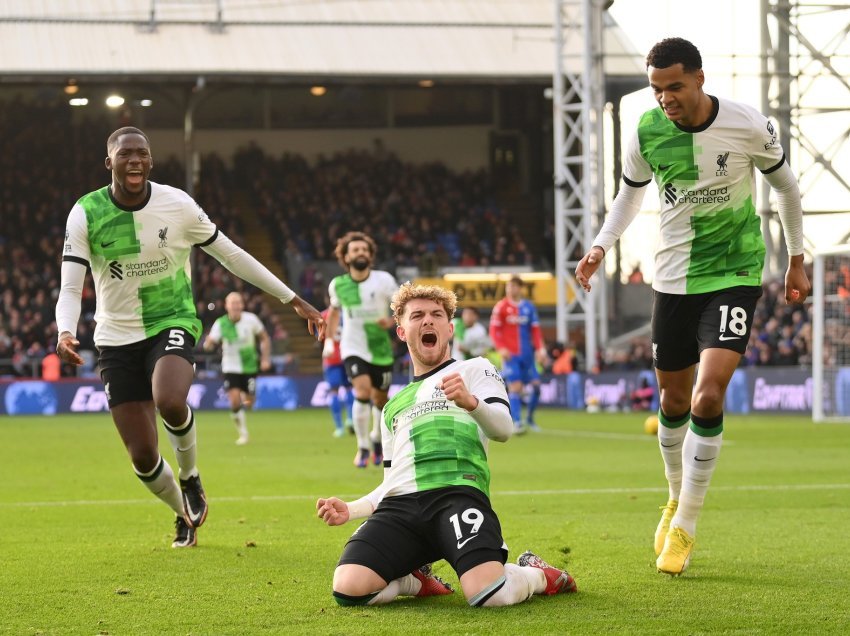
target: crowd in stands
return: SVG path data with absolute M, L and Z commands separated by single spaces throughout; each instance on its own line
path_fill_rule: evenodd
M 234 172 L 238 182 L 244 184 L 263 223 L 280 249 L 278 256 L 283 263 L 334 260 L 333 251 L 338 237 L 354 227 L 375 238 L 379 248 L 377 268 L 392 271 L 401 266 L 416 266 L 425 275 L 434 274 L 441 266 L 533 265 L 535 260 L 520 229 L 495 202 L 486 171 L 454 173 L 441 163 L 406 164 L 377 144 L 373 150 L 355 150 L 319 158 L 312 166 L 301 156 L 288 154 L 278 158 L 270 157 L 255 145 L 244 148 L 234 156 Z
M 398 266 L 416 266 L 424 276 L 444 265 L 538 265 L 520 230 L 496 204 L 486 172 L 455 173 L 440 164 L 407 165 L 377 144 L 371 150 L 351 151 L 321 158 L 312 165 L 298 155 L 269 156 L 253 144 L 235 154 L 231 169 L 219 155 L 204 156 L 194 196 L 222 230 L 238 244 L 244 245 L 246 215 L 255 213 L 279 249 L 278 256 L 286 271 L 298 273 L 286 282 L 316 306 L 324 306 L 328 281 L 313 262 L 332 261 L 335 239 L 351 228 L 361 229 L 376 238 L 380 250 L 378 268 L 394 271 Z M 0 376 L 38 376 L 41 360 L 54 349 L 57 335 L 54 317 L 65 223 L 70 207 L 81 195 L 108 184 L 109 172 L 104 168 L 105 140 L 115 123 L 103 120 L 73 122 L 66 106 L 5 103 L 0 108 Z M 750 344 L 742 365 L 809 365 L 812 353 L 810 310 L 785 305 L 781 281 L 767 282 L 754 322 Z M 258 291 L 231 274 L 199 249 L 195 251 L 194 273 L 198 314 L 207 329 L 223 311 L 223 297 L 233 289 L 244 293 L 247 310 L 258 314 L 267 326 L 279 356 L 288 356 L 286 329 Z M 600 370 L 651 368 L 651 343 L 645 338 L 635 340 L 627 350 L 603 353 L 596 367 Z M 93 351 L 94 288 L 89 275 L 84 288 L 78 337 L 84 350 Z M 550 352 L 554 372 L 584 369 L 580 349 L 554 343 Z M 184 170 L 176 159 L 156 156 L 154 181 L 184 187 Z

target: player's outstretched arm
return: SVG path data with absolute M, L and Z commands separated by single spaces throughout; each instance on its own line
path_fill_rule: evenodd
M 335 497 L 323 498 L 318 499 L 316 504 L 317 512 L 317 516 L 330 526 L 337 526 L 342 525 L 347 522 L 350 518 L 349 508 L 347 503 Z
M 604 250 L 599 246 L 593 246 L 584 256 L 577 266 L 575 274 L 578 282 L 586 292 L 590 292 L 591 288 L 590 279 L 599 267 L 605 255 Z

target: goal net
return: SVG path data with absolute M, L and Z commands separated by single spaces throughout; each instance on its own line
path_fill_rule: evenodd
M 850 244 L 819 252 L 814 255 L 813 283 L 813 420 L 817 422 L 835 421 L 850 422 Z

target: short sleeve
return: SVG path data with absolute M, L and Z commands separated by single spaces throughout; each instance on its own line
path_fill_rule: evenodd
M 183 193 L 185 198 L 183 203 L 184 209 L 185 231 L 185 235 L 188 242 L 198 247 L 205 247 L 213 243 L 218 236 L 218 231 L 217 227 L 194 199 Z
M 264 332 L 265 328 L 260 318 L 254 314 L 252 314 L 252 320 L 253 324 L 252 326 L 252 330 L 255 336 L 258 336 Z
M 776 130 L 772 123 L 758 111 L 753 110 L 753 123 L 751 155 L 753 163 L 761 172 L 767 173 L 776 169 L 783 163 L 785 156 Z
M 632 137 L 623 158 L 623 181 L 627 184 L 633 187 L 642 187 L 648 184 L 652 180 L 653 174 L 651 166 L 642 155 L 640 147 L 640 140 L 637 130 Z
M 509 408 L 508 397 L 504 381 L 500 373 L 490 361 L 483 358 L 475 358 L 469 368 L 469 375 L 465 378 L 468 390 L 480 400 L 490 403 L 498 402 L 503 403 Z
M 79 204 L 75 204 L 69 214 L 66 225 L 65 237 L 62 260 L 65 261 L 76 262 L 85 266 L 90 266 L 91 253 L 88 235 L 88 225 L 86 219 L 84 208 Z
M 330 283 L 328 289 L 329 300 L 331 307 L 339 309 L 341 305 L 337 294 L 335 288 L 336 279 L 332 279 Z
M 212 326 L 209 334 L 209 338 L 217 342 L 221 342 L 221 327 L 220 320 L 217 319 Z

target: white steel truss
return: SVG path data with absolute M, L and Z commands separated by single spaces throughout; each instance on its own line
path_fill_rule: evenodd
M 558 284 L 556 314 L 558 341 L 568 341 L 570 327 L 583 322 L 585 330 L 585 358 L 588 371 L 596 364 L 597 346 L 597 319 L 605 320 L 605 277 L 603 271 L 594 279 L 594 291 L 587 295 L 575 281 L 574 270 L 593 239 L 594 225 L 598 220 L 602 197 L 602 113 L 604 94 L 602 55 L 602 34 L 604 3 L 597 0 L 555 0 L 555 24 L 556 65 L 553 80 L 553 102 L 556 270 Z

